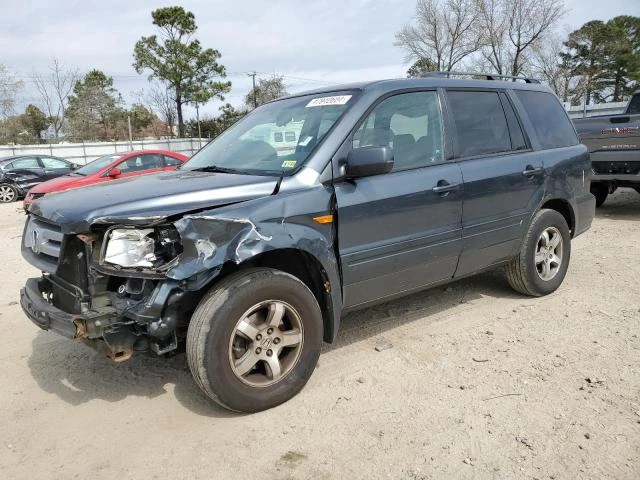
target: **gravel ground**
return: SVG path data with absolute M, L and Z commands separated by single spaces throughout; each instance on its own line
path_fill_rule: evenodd
M 254 415 L 233 415 L 209 403 L 191 379 L 184 354 L 165 359 L 139 356 L 117 365 L 85 346 L 39 330 L 26 319 L 17 303 L 19 289 L 27 277 L 39 274 L 20 258 L 19 247 L 24 216 L 17 204 L 0 204 L 0 230 L 4 247 L 0 251 L 0 320 L 4 328 L 0 358 L 0 479 L 216 478 L 315 479 L 325 478 L 400 479 L 462 478 L 493 479 L 640 479 L 640 255 L 640 194 L 621 189 L 599 210 L 592 229 L 574 241 L 570 268 L 564 285 L 551 296 L 535 299 L 512 293 L 499 271 L 484 274 L 346 316 L 337 343 L 325 346 L 317 370 L 301 394 L 280 407 Z

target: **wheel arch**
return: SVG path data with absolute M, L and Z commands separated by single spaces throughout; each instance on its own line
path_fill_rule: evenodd
M 174 223 L 182 239 L 183 250 L 180 261 L 167 272 L 168 277 L 178 281 L 183 281 L 199 292 L 205 285 L 209 288 L 229 273 L 245 267 L 270 267 L 290 273 L 305 283 L 317 297 L 322 312 L 324 327 L 323 336 L 326 342 L 333 342 L 339 328 L 342 308 L 342 286 L 338 259 L 335 248 L 335 228 L 333 224 L 316 224 L 308 220 L 308 215 L 290 215 L 286 210 L 286 203 L 281 204 L 282 212 L 270 204 L 264 211 L 251 207 L 250 202 L 227 211 L 218 210 L 185 216 Z M 322 191 L 320 197 L 325 200 L 326 192 Z
M 240 263 L 229 261 L 224 264 L 219 275 L 210 283 L 212 285 L 231 274 L 244 269 L 259 267 L 271 268 L 285 272 L 295 277 L 305 284 L 314 295 L 321 309 L 323 321 L 323 340 L 332 343 L 338 330 L 339 320 L 335 318 L 334 307 L 331 293 L 333 288 L 340 288 L 340 285 L 335 285 L 331 282 L 330 277 L 320 260 L 307 251 L 295 248 L 282 248 L 263 252 Z
M 557 198 L 555 199 L 548 199 L 544 201 L 539 210 L 543 209 L 547 209 L 554 210 L 561 214 L 565 219 L 569 228 L 572 239 L 575 234 L 575 213 L 571 205 L 567 200 Z

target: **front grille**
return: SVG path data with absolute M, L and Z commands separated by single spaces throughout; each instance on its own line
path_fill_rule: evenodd
M 23 236 L 23 252 L 30 262 L 44 271 L 51 273 L 55 272 L 60 254 L 63 238 L 63 234 L 59 226 L 31 215 L 26 224 Z

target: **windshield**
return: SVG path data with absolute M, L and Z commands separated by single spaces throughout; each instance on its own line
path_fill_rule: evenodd
M 339 118 L 354 101 L 355 91 L 309 95 L 281 100 L 261 106 L 207 145 L 180 168 L 186 170 L 206 170 L 269 175 L 279 175 L 295 169 L 305 163 L 311 152 L 323 139 Z
M 111 154 L 96 159 L 82 167 L 78 169 L 73 172 L 74 174 L 87 175 L 93 174 L 101 170 L 122 156 L 122 154 Z

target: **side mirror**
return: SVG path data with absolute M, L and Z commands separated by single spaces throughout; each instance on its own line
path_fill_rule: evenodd
M 345 172 L 347 178 L 356 178 L 377 175 L 387 173 L 392 170 L 394 163 L 394 157 L 393 150 L 389 147 L 361 147 L 363 148 L 352 149 L 347 156 L 347 162 Z
M 116 178 L 121 175 L 122 171 L 118 168 L 113 168 L 113 169 L 109 171 L 108 176 L 112 178 Z

